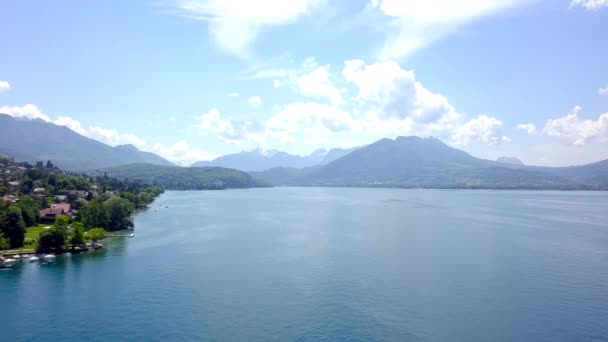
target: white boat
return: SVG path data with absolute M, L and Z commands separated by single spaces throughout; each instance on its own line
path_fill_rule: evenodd
M 12 258 L 16 260 L 20 260 L 21 258 L 22 257 L 18 254 L 17 254 L 12 257 Z
M 1 266 L 5 268 L 11 268 L 15 266 L 18 260 L 9 258 L 10 259 L 6 259 L 2 262 Z
M 56 256 L 53 254 L 46 254 L 48 255 L 44 255 L 43 259 L 43 263 L 46 264 L 48 264 L 55 263 L 56 259 Z
M 134 233 L 130 234 L 129 237 L 131 237 L 131 238 L 135 236 Z
M 35 262 L 40 260 L 40 258 L 38 256 L 34 255 L 32 256 L 27 260 L 30 262 Z
M 155 209 L 155 212 L 158 212 L 158 209 Z

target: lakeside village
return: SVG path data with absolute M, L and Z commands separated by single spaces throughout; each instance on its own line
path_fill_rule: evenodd
M 0 155 L 0 268 L 10 268 L 24 260 L 35 262 L 41 261 L 44 266 L 54 262 L 56 254 L 68 252 L 79 253 L 103 247 L 98 241 L 108 236 L 109 232 L 133 229 L 132 215 L 137 210 L 143 209 L 164 191 L 161 187 L 148 185 L 133 181 L 110 178 L 106 175 L 100 176 L 89 176 L 60 170 L 50 161 L 33 164 L 17 162 L 10 158 Z

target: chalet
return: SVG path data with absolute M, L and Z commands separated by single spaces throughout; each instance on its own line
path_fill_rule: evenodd
M 66 203 L 59 203 L 57 204 L 52 204 L 49 208 L 43 209 L 39 211 L 39 217 L 42 219 L 54 220 L 57 216 L 66 215 L 70 213 L 71 209 L 71 208 L 70 204 Z
M 16 181 L 11 181 L 7 183 L 9 191 L 16 191 L 20 186 L 20 182 Z
M 10 195 L 6 195 L 2 197 L 2 201 L 4 202 L 15 203 L 19 201 L 19 199 L 15 196 Z

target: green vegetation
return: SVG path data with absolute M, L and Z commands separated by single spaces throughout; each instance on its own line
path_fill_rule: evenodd
M 86 236 L 86 238 L 94 242 L 96 242 L 106 237 L 107 233 L 105 232 L 107 231 L 102 228 L 95 228 L 88 230 L 85 236 Z
M 248 174 L 238 170 L 219 167 L 175 167 L 146 164 L 134 164 L 122 166 L 114 167 L 97 171 L 99 174 L 104 173 L 112 177 L 134 180 L 145 183 L 160 186 L 166 189 L 179 190 L 209 190 L 235 188 L 246 188 L 266 186 L 265 184 L 255 180 Z
M 24 248 L 37 248 L 41 251 L 61 251 L 67 248 L 82 245 L 86 242 L 86 230 L 98 227 L 111 231 L 133 228 L 131 217 L 135 210 L 144 208 L 164 191 L 161 187 L 147 185 L 137 181 L 119 180 L 105 175 L 92 177 L 85 174 L 78 174 L 62 171 L 56 168 L 51 161 L 39 162 L 34 166 L 27 163 L 18 163 L 11 159 L 0 155 L 0 250 Z M 50 229 L 44 229 L 45 222 L 55 221 Z

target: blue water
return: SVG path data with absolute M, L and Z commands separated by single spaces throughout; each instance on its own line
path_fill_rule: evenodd
M 136 237 L 105 239 L 107 249 L 84 255 L 62 256 L 51 268 L 25 263 L 15 270 L 0 270 L 0 341 L 120 341 L 124 340 L 317 341 L 608 341 L 608 193 L 592 192 L 469 191 L 313 188 L 262 189 L 197 192 L 167 192 L 157 199 L 151 209 L 136 215 Z

